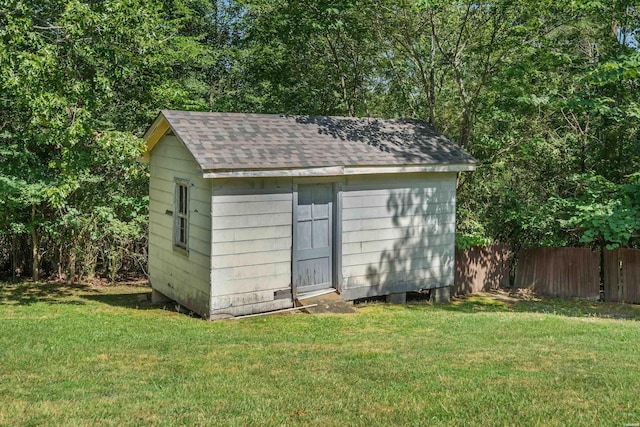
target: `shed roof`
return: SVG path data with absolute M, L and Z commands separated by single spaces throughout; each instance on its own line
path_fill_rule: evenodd
M 164 134 L 171 131 L 177 136 L 191 153 L 206 177 L 243 176 L 326 175 L 404 171 L 452 171 L 471 170 L 475 168 L 476 160 L 451 141 L 424 122 L 415 120 L 253 114 L 179 111 L 163 110 L 146 133 L 147 155 Z

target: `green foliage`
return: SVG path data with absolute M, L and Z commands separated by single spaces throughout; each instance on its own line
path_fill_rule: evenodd
M 640 170 L 639 121 L 636 114 L 639 98 L 637 69 L 638 51 L 611 34 L 611 23 L 631 32 L 640 27 L 637 11 L 628 4 L 593 4 L 589 1 L 570 4 L 538 3 L 536 16 L 520 49 L 511 51 L 503 58 L 502 65 L 490 79 L 474 122 L 473 154 L 482 161 L 482 167 L 462 183 L 459 199 L 460 213 L 471 212 L 484 225 L 488 235 L 508 243 L 514 248 L 542 245 L 580 245 L 588 242 L 580 239 L 585 229 L 578 220 L 567 224 L 568 218 L 576 216 L 577 206 L 589 210 L 588 205 L 600 214 L 602 221 L 608 223 L 607 212 L 621 217 L 612 221 L 611 231 L 618 236 L 604 238 L 604 229 L 590 236 L 596 242 L 613 238 L 616 245 L 637 245 L 637 240 L 624 238 L 630 231 L 630 223 L 618 209 L 624 198 L 602 193 L 603 199 L 586 197 L 574 176 L 596 175 L 616 186 L 626 185 L 627 176 Z
M 242 30 L 237 42 L 229 48 L 229 58 L 233 65 L 223 83 L 232 85 L 232 89 L 218 94 L 219 98 L 212 100 L 213 109 L 229 109 L 239 111 L 301 114 L 366 115 L 368 90 L 367 73 L 376 55 L 375 46 L 368 36 L 367 17 L 368 11 L 360 2 L 352 0 L 337 0 L 325 2 L 309 1 L 293 2 L 285 1 L 243 0 L 237 3 L 242 7 L 237 24 Z
M 640 232 L 640 172 L 629 177 L 628 183 L 618 184 L 612 183 L 601 176 L 593 175 L 575 177 L 579 186 L 580 195 L 575 200 L 562 200 L 563 208 L 570 213 L 570 217 L 563 221 L 563 225 L 570 229 L 575 228 L 581 233 L 580 242 L 602 245 L 608 249 L 612 249 L 622 246 L 629 246 L 631 238 L 637 238 Z
M 457 212 L 460 217 L 456 223 L 456 233 L 455 244 L 457 249 L 466 250 L 473 246 L 485 246 L 493 243 L 493 239 L 488 235 L 487 231 L 481 221 L 475 217 L 472 212 L 460 210 Z
M 0 235 L 28 237 L 48 270 L 66 271 L 67 278 L 93 271 L 98 265 L 113 278 L 119 269 L 123 251 L 142 253 L 146 239 L 146 167 L 139 162 L 144 146 L 139 136 L 160 108 L 203 108 L 205 102 L 185 84 L 200 64 L 200 55 L 206 50 L 195 35 L 182 35 L 181 28 L 191 22 L 192 12 L 188 3 L 149 0 L 92 2 L 79 0 L 38 2 L 2 0 L 0 18 L 0 155 L 0 215 L 8 220 L 0 222 Z M 87 254 L 87 263 L 81 270 L 75 267 L 78 258 Z
M 68 276 L 100 273 L 114 278 L 119 266 L 144 268 L 147 170 L 137 161 L 143 146 L 139 138 L 160 108 L 297 114 L 408 117 L 427 120 L 482 161 L 480 169 L 459 179 L 457 245 L 462 246 L 499 240 L 516 249 L 523 246 L 579 244 L 638 245 L 633 219 L 636 200 L 625 190 L 629 177 L 640 169 L 640 55 L 637 45 L 640 14 L 634 2 L 500 0 L 490 3 L 432 0 L 401 2 L 388 0 L 270 1 L 161 0 L 53 1 L 0 0 L 0 193 L 0 245 L 12 248 L 0 254 L 0 271 L 11 267 L 26 271 L 31 258 L 45 270 Z M 611 185 L 608 189 L 575 177 L 597 176 Z

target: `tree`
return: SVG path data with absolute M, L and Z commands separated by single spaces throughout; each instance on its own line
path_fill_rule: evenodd
M 99 246 L 123 232 L 138 240 L 144 237 L 146 180 L 144 169 L 137 161 L 142 149 L 141 141 L 137 136 L 161 107 L 189 108 L 195 102 L 173 67 L 183 72 L 202 50 L 195 38 L 179 35 L 180 24 L 190 17 L 186 4 L 148 0 L 91 2 L 87 1 L 37 1 L 3 0 L 0 15 L 0 79 L 2 86 L 0 98 L 0 190 L 5 197 L 0 201 L 1 216 L 8 219 L 0 231 L 19 247 L 18 240 L 30 235 L 33 278 L 37 281 L 43 255 L 48 263 L 58 265 L 58 272 L 70 268 L 72 277 L 76 256 L 103 247 L 102 255 L 105 264 L 113 245 Z M 125 231 L 119 223 L 135 229 Z
M 579 192 L 575 199 L 562 199 L 557 201 L 564 209 L 568 218 L 562 221 L 562 225 L 572 232 L 579 233 L 579 242 L 601 246 L 611 249 L 632 244 L 640 235 L 640 172 L 629 176 L 628 181 L 620 184 L 613 183 L 598 175 L 579 175 L 575 177 Z
M 611 31 L 611 24 L 630 11 L 628 5 L 591 2 L 575 2 L 564 4 L 538 4 L 538 24 L 527 38 L 530 42 L 519 48 L 490 79 L 487 94 L 476 118 L 476 133 L 472 151 L 484 163 L 480 169 L 466 178 L 460 194 L 461 208 L 473 215 L 489 236 L 508 242 L 516 249 L 521 246 L 581 244 L 573 228 L 566 228 L 567 206 L 577 206 L 582 195 L 575 179 L 576 174 L 596 174 L 616 185 L 624 183 L 627 175 L 639 169 L 638 120 L 636 114 L 638 77 L 633 72 L 637 51 L 634 47 L 621 43 L 619 35 Z
M 599 212 L 624 204 L 633 213 L 636 200 L 623 190 L 640 167 L 640 59 L 637 41 L 640 15 L 634 2 L 500 0 L 488 3 L 453 0 L 335 0 L 302 2 L 253 0 L 70 0 L 0 0 L 0 192 L 0 240 L 13 248 L 0 254 L 3 265 L 11 255 L 15 269 L 29 262 L 35 277 L 40 269 L 71 277 L 96 271 L 114 277 L 121 265 L 144 264 L 147 180 L 145 168 L 136 160 L 142 147 L 139 137 L 161 108 L 276 113 L 424 118 L 481 160 L 479 170 L 458 179 L 458 232 L 464 244 L 501 240 L 513 246 L 583 244 L 580 239 L 595 227 L 587 205 Z M 628 240 L 595 233 L 591 243 L 638 245 L 633 224 L 624 219 Z

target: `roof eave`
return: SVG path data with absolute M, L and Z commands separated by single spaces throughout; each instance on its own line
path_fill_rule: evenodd
M 472 171 L 477 168 L 477 163 L 457 163 L 455 164 L 403 165 L 361 166 L 335 166 L 311 168 L 289 168 L 267 169 L 245 169 L 225 170 L 221 169 L 211 170 L 205 170 L 203 173 L 203 178 L 250 178 L 291 177 L 307 177 L 314 176 L 318 177 L 327 176 L 361 175 L 399 173 L 436 172 L 455 172 Z
M 154 121 L 144 134 L 143 139 L 145 142 L 145 151 L 143 154 L 143 162 L 149 162 L 150 158 L 150 153 L 155 146 L 159 141 L 171 128 L 163 113 L 164 112 L 160 112 Z

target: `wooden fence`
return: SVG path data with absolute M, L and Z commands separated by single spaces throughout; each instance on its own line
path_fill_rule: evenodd
M 580 298 L 596 300 L 600 298 L 601 282 L 601 268 L 605 302 L 616 302 L 640 303 L 640 249 L 625 249 L 605 250 L 601 257 L 600 251 L 587 248 L 568 248 L 541 247 L 521 250 L 518 255 L 513 288 L 531 290 L 538 294 L 551 296 Z M 496 244 L 484 247 L 473 247 L 465 251 L 456 250 L 456 264 L 454 294 L 466 294 L 500 288 L 509 288 L 509 269 L 510 255 L 508 249 L 503 245 Z
M 563 248 L 541 247 L 522 250 L 519 255 L 516 270 L 514 286 L 519 289 L 530 289 L 538 294 L 561 297 L 572 297 L 596 300 L 600 298 L 600 252 L 585 248 Z
M 640 250 L 636 249 L 622 249 L 620 248 L 609 251 L 605 251 L 603 268 L 604 288 L 605 301 L 636 303 L 640 303 Z
M 505 288 L 509 287 L 509 252 L 505 246 L 500 244 L 485 246 L 478 246 L 470 248 L 464 251 L 456 249 L 456 258 L 455 285 L 452 290 L 454 294 L 466 294 L 500 288 Z

